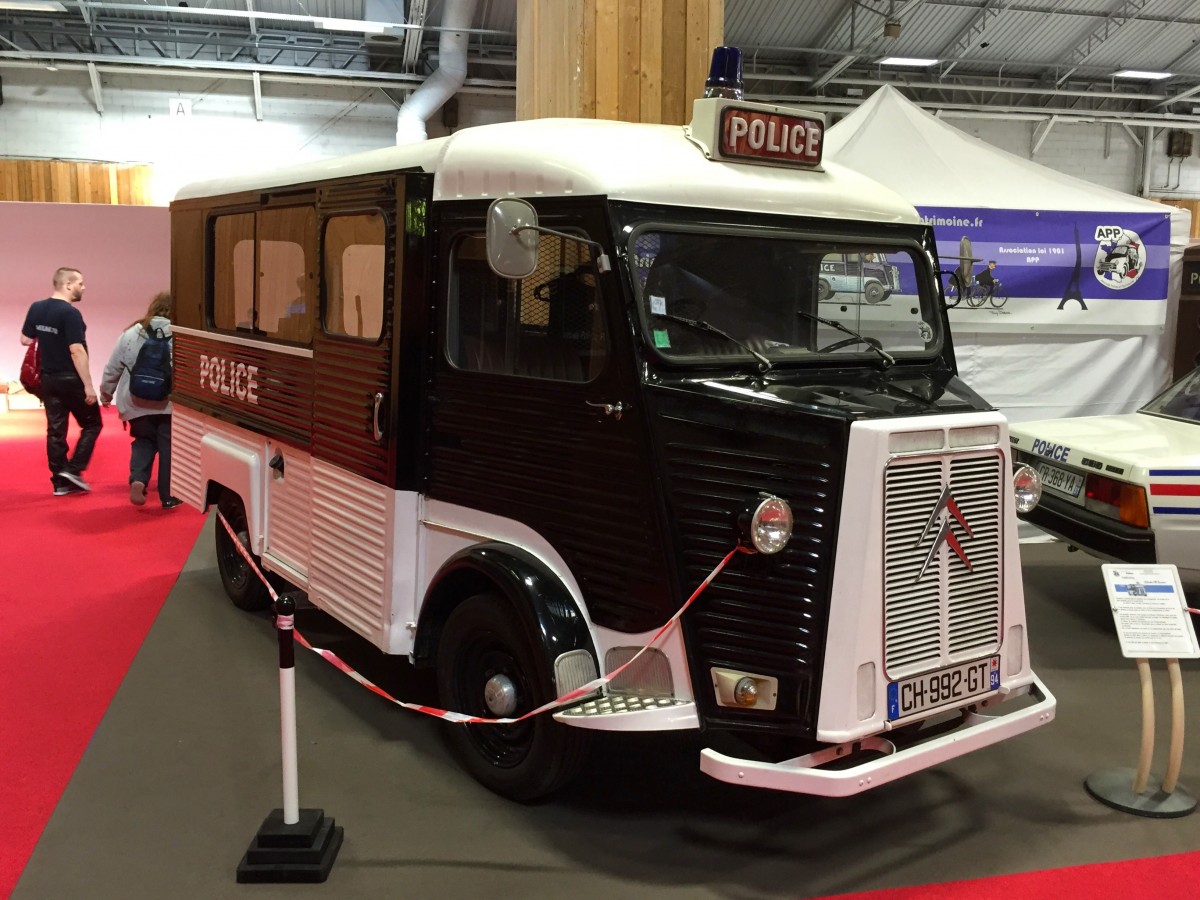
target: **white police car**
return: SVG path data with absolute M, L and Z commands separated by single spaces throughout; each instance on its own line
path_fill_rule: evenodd
M 1010 426 L 1014 463 L 1034 466 L 1042 477 L 1042 502 L 1022 518 L 1101 559 L 1124 562 L 1176 564 L 1185 587 L 1200 589 L 1200 367 L 1133 414 L 1044 420 Z

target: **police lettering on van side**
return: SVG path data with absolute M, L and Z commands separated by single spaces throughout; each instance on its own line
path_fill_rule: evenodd
M 1064 445 L 1051 443 L 1040 439 L 1033 441 L 1032 452 L 1050 459 L 1064 462 L 1068 459 L 1071 448 Z
M 224 396 L 231 396 L 241 401 L 257 405 L 258 401 L 257 391 L 258 385 L 257 379 L 258 367 L 219 357 L 211 357 L 200 354 L 200 385 Z

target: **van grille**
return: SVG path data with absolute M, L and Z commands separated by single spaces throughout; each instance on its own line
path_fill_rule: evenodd
M 939 456 L 893 459 L 886 468 L 884 533 L 885 561 L 885 662 L 888 678 L 895 679 L 999 652 L 1001 623 L 1002 497 L 1003 459 L 997 451 L 987 451 Z M 949 523 L 949 534 L 938 544 L 938 535 L 944 523 Z M 961 514 L 962 522 L 952 513 L 955 507 Z M 954 548 L 955 541 L 962 550 L 962 557 Z

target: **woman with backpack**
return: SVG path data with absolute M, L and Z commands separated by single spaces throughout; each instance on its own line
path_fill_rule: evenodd
M 173 509 L 182 503 L 170 493 L 171 420 L 172 407 L 168 397 L 171 385 L 171 318 L 173 314 L 173 297 L 168 291 L 154 296 L 144 317 L 134 322 L 123 332 L 106 365 L 100 387 L 100 398 L 105 407 L 115 398 L 120 418 L 127 423 L 132 440 L 130 467 L 130 502 L 139 506 L 144 504 L 155 455 L 159 460 L 157 489 L 163 509 Z

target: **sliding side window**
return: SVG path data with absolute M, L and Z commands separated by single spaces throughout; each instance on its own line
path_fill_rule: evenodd
M 312 207 L 285 207 L 217 217 L 214 221 L 214 265 L 213 324 L 220 329 L 241 332 L 303 345 L 311 345 L 316 305 L 315 269 L 316 215 Z

